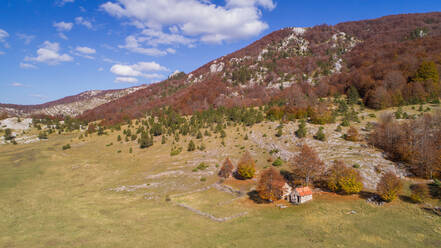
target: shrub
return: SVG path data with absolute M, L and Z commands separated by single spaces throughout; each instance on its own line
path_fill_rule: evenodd
M 330 190 L 336 192 L 341 192 L 347 194 L 351 194 L 358 193 L 363 189 L 362 179 L 358 171 L 352 168 L 347 167 L 342 161 L 337 160 L 328 170 L 326 174 L 327 176 L 327 185 Z
M 279 158 L 278 158 L 271 164 L 274 166 L 279 167 L 277 166 L 282 166 L 283 165 L 283 161 Z
M 250 179 L 254 177 L 255 171 L 255 163 L 248 151 L 246 151 L 242 157 L 238 164 L 237 173 L 238 176 L 244 179 Z
M 62 146 L 62 150 L 66 150 L 71 148 L 70 144 L 65 144 L 67 145 Z
M 194 143 L 191 139 L 188 145 L 187 151 L 193 151 L 197 148 L 196 147 Z
M 429 189 L 427 185 L 428 184 L 416 184 L 411 186 L 411 193 L 412 191 L 410 198 L 415 202 L 420 203 L 424 202 L 428 197 L 429 199 Z
M 178 147 L 180 148 L 172 148 L 170 155 L 173 156 L 175 156 L 181 153 L 182 151 L 182 147 Z
M 345 137 L 345 139 L 349 141 L 353 141 L 354 142 L 359 140 L 359 135 L 357 129 L 354 127 L 350 127 Z
M 210 166 L 206 165 L 203 161 L 202 163 L 200 163 L 197 167 L 192 170 L 194 172 L 196 172 L 200 170 L 204 170 L 208 168 Z
M 314 137 L 314 139 L 320 140 L 321 141 L 325 141 L 326 139 L 326 137 L 323 131 L 324 129 L 323 127 L 319 127 L 318 131 L 317 132 Z
M 47 133 L 45 132 L 40 132 L 38 136 L 39 139 L 48 139 Z
M 390 202 L 396 199 L 402 188 L 402 183 L 400 179 L 393 173 L 391 172 L 386 172 L 388 173 L 384 174 L 377 186 L 377 192 L 380 197 L 385 201 Z
M 302 138 L 306 137 L 307 131 L 306 127 L 306 123 L 305 120 L 302 119 L 300 122 L 298 129 L 295 133 L 298 138 Z

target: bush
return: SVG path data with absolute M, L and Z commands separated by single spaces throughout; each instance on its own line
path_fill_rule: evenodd
M 245 179 L 250 179 L 254 177 L 255 171 L 255 163 L 248 151 L 246 152 L 245 152 L 243 156 L 239 162 L 237 170 L 237 175 L 242 178 Z
M 362 179 L 358 171 L 352 168 L 348 168 L 342 161 L 337 160 L 328 170 L 326 174 L 327 176 L 327 185 L 330 190 L 336 192 L 341 192 L 347 194 L 351 194 L 358 193 L 363 189 Z
M 70 144 L 69 144 L 62 146 L 62 150 L 66 150 L 71 148 Z
M 307 133 L 306 124 L 305 120 L 302 119 L 300 122 L 298 129 L 295 133 L 298 138 L 302 138 L 306 137 Z
M 323 131 L 324 129 L 323 127 L 319 127 L 318 131 L 317 132 L 314 137 L 314 139 L 320 140 L 321 141 L 325 141 L 326 139 L 326 137 Z
M 402 188 L 402 183 L 400 179 L 393 173 L 391 172 L 386 172 L 388 173 L 384 174 L 377 186 L 377 192 L 380 197 L 385 201 L 390 202 L 396 199 Z
M 345 139 L 349 141 L 353 141 L 354 142 L 359 140 L 359 134 L 356 128 L 354 127 L 350 127 L 345 137 Z
M 277 166 L 282 166 L 283 165 L 283 161 L 279 158 L 278 158 L 271 164 L 274 166 L 279 167 Z
M 429 199 L 429 189 L 427 185 L 428 184 L 416 184 L 411 186 L 411 192 L 412 192 L 410 197 L 412 200 L 413 201 L 417 203 L 421 203 L 425 201 L 428 197 Z
M 180 148 L 172 148 L 170 155 L 173 156 L 175 156 L 181 153 L 182 151 L 182 147 L 178 147 Z
M 196 147 L 194 143 L 191 139 L 188 145 L 187 151 L 193 151 L 197 148 Z
M 210 166 L 206 165 L 203 161 L 202 163 L 200 163 L 197 167 L 192 170 L 194 172 L 196 172 L 200 170 L 204 170 L 208 168 Z

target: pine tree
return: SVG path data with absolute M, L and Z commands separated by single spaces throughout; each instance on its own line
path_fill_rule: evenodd
M 188 145 L 187 151 L 193 151 L 197 148 L 196 147 L 194 143 L 191 139 Z
M 325 141 L 326 139 L 326 137 L 323 131 L 324 129 L 323 127 L 319 127 L 318 131 L 317 132 L 314 137 L 316 139 L 321 141 Z
M 352 86 L 348 89 L 347 96 L 347 101 L 349 105 L 357 104 L 360 97 L 358 92 L 356 88 L 353 86 Z
M 121 141 L 121 135 L 118 135 L 117 137 L 117 141 Z
M 196 137 L 196 139 L 202 139 L 202 134 L 200 130 L 199 129 Z
M 295 133 L 298 138 L 302 138 L 306 137 L 307 131 L 306 127 L 306 123 L 304 119 L 303 118 L 300 122 L 298 129 Z

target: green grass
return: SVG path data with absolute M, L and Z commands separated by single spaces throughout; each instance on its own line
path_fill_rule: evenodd
M 160 139 L 149 149 L 139 149 L 136 142 L 115 142 L 118 132 L 98 137 L 94 135 L 78 141 L 78 134 L 66 135 L 50 135 L 48 141 L 24 145 L 0 145 L 0 247 L 213 247 L 441 247 L 441 218 L 422 210 L 420 206 L 399 200 L 383 207 L 373 206 L 356 197 L 334 197 L 316 195 L 314 201 L 304 205 L 280 209 L 272 205 L 257 204 L 246 198 L 223 204 L 236 196 L 213 189 L 173 198 L 173 195 L 198 189 L 219 181 L 216 174 L 199 174 L 217 170 L 214 165 L 222 163 L 226 156 L 230 156 L 235 164 L 241 155 L 241 150 L 234 148 L 235 144 L 249 148 L 253 143 L 239 139 L 235 141 L 234 128 L 227 132 L 225 149 L 214 137 L 204 137 L 207 151 L 183 152 L 175 156 L 170 156 L 171 144 L 160 145 Z M 220 217 L 229 216 L 247 210 L 248 215 L 223 223 L 215 222 L 176 205 L 177 201 Z M 143 188 L 130 192 L 117 192 L 109 190 L 123 185 L 140 185 L 146 183 L 157 184 L 149 188 Z M 258 170 L 270 164 L 262 151 L 255 147 Z M 168 171 L 181 171 L 185 174 L 172 175 L 150 179 L 145 178 Z M 191 171 L 203 161 L 210 166 L 205 170 L 196 172 Z M 189 138 L 182 137 L 178 146 L 184 146 Z M 71 144 L 71 149 L 62 151 L 61 147 L 67 143 Z M 167 195 L 172 195 L 172 201 L 164 201 Z M 238 187 L 250 187 L 238 181 Z M 201 177 L 207 178 L 207 182 L 200 182 Z M 127 152 L 131 146 L 134 153 Z M 352 209 L 357 214 L 349 214 Z M 154 199 L 145 199 L 151 195 Z M 105 145 L 114 142 L 112 146 Z

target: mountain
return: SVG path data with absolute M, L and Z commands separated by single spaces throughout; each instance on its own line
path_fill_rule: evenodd
M 317 107 L 318 98 L 343 94 L 351 91 L 360 96 L 366 106 L 379 109 L 404 104 L 424 102 L 436 99 L 441 95 L 439 76 L 441 61 L 441 11 L 432 13 L 394 15 L 376 19 L 341 23 L 333 26 L 321 25 L 307 28 L 291 27 L 275 31 L 244 48 L 210 62 L 188 74 L 182 73 L 172 75 L 166 80 L 143 87 L 133 92 L 126 92 L 111 99 L 99 100 L 95 97 L 85 97 L 93 102 L 98 101 L 96 105 L 90 104 L 86 107 L 81 106 L 83 102 L 71 99 L 64 113 L 76 113 L 81 118 L 88 120 L 104 119 L 104 123 L 113 124 L 126 119 L 144 116 L 146 112 L 166 106 L 170 106 L 184 114 L 219 106 L 255 106 L 277 101 L 281 106 L 290 111 L 304 110 Z M 29 109 L 43 111 L 48 114 L 57 113 L 59 108 L 52 107 L 57 105 L 48 103 L 52 108 L 37 106 L 8 106 L 21 112 Z M 62 109 L 67 105 L 63 102 Z
M 415 103 L 440 97 L 439 76 L 432 79 L 417 76 L 427 66 L 439 71 L 441 63 L 441 12 L 434 13 L 393 15 L 371 20 L 340 23 L 334 26 L 322 25 L 309 28 L 290 27 L 276 31 L 240 50 L 212 61 L 188 74 L 180 74 L 93 109 L 85 111 L 80 117 L 90 120 L 103 119 L 107 123 L 112 124 L 127 118 L 142 117 L 147 111 L 166 106 L 170 106 L 183 113 L 187 114 L 212 107 L 225 106 L 243 106 L 260 105 L 277 99 L 282 100 L 291 108 L 302 109 L 315 106 L 319 97 L 346 93 L 351 87 L 355 88 L 368 107 L 381 108 L 407 103 Z
M 57 100 L 37 105 L 24 105 L 4 104 L 0 104 L 0 112 L 5 112 L 10 115 L 26 116 L 37 115 L 41 115 L 39 114 L 54 116 L 60 115 L 67 116 L 76 116 L 81 114 L 86 110 L 92 109 L 101 105 L 117 99 L 137 91 L 146 87 L 146 85 L 123 89 L 109 90 L 94 90 L 86 91 L 76 95 L 67 97 Z

